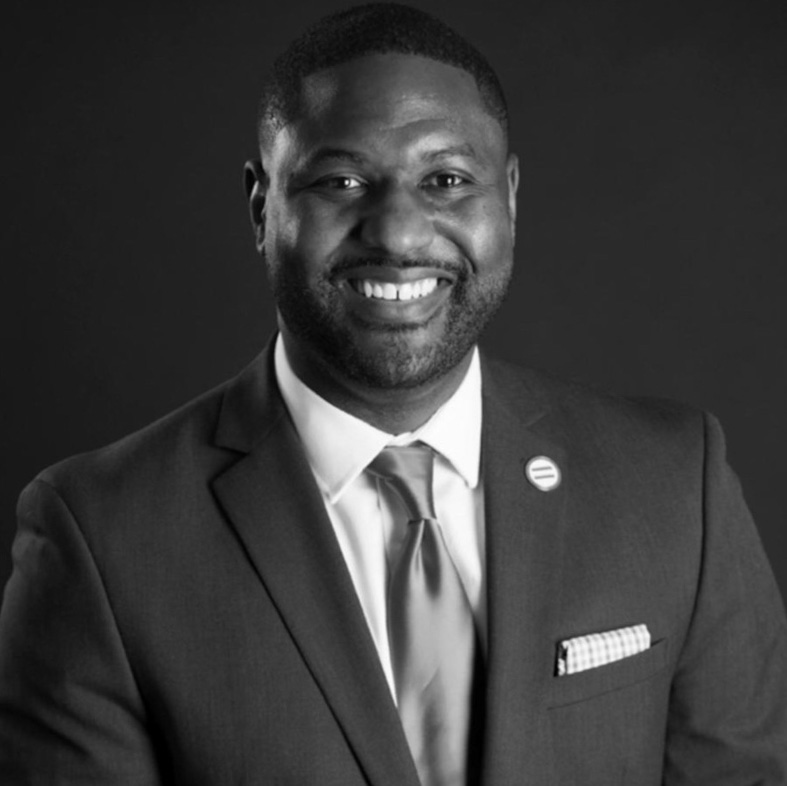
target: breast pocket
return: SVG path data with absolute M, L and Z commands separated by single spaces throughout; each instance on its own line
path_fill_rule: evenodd
M 548 706 L 554 708 L 580 702 L 647 680 L 658 673 L 667 665 L 668 639 L 663 639 L 656 642 L 649 648 L 639 653 L 608 664 L 569 675 L 554 677 L 550 686 Z

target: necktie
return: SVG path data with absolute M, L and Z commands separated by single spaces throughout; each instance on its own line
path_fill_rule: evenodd
M 399 557 L 392 569 L 388 591 L 388 629 L 399 714 L 423 786 L 465 786 L 477 756 L 477 746 L 470 740 L 476 640 L 472 613 L 458 575 L 449 555 L 435 514 L 432 493 L 433 453 L 425 446 L 385 448 L 369 466 L 371 472 L 384 480 L 396 493 L 406 508 L 409 521 L 407 534 Z

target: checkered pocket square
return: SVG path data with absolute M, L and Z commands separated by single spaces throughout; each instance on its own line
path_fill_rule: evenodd
M 631 656 L 648 649 L 651 644 L 650 632 L 645 624 L 638 625 L 574 638 L 562 641 L 558 644 L 557 667 L 557 676 L 565 676 L 601 666 Z

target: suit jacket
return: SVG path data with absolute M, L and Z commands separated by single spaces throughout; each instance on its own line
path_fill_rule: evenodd
M 21 495 L 14 563 L 0 618 L 0 781 L 4 784 L 258 784 L 418 786 L 416 772 L 360 606 L 310 470 L 277 389 L 269 350 L 236 378 L 133 436 L 45 471 Z M 483 782 L 486 786 L 565 784 L 604 786 L 787 784 L 787 626 L 780 597 L 734 477 L 726 466 L 721 431 L 710 417 L 675 404 L 613 398 L 485 359 L 482 461 L 486 503 L 489 638 Z M 641 654 L 570 676 L 555 676 L 556 646 L 561 639 L 642 623 L 648 624 L 655 644 Z M 562 467 L 562 485 L 546 493 L 529 483 L 523 471 L 528 459 L 543 454 Z

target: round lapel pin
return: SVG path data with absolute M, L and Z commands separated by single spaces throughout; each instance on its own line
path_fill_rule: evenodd
M 551 458 L 544 456 L 537 456 L 530 459 L 525 466 L 525 474 L 529 482 L 538 489 L 542 491 L 552 491 L 560 485 L 561 481 L 561 473 L 557 464 Z

